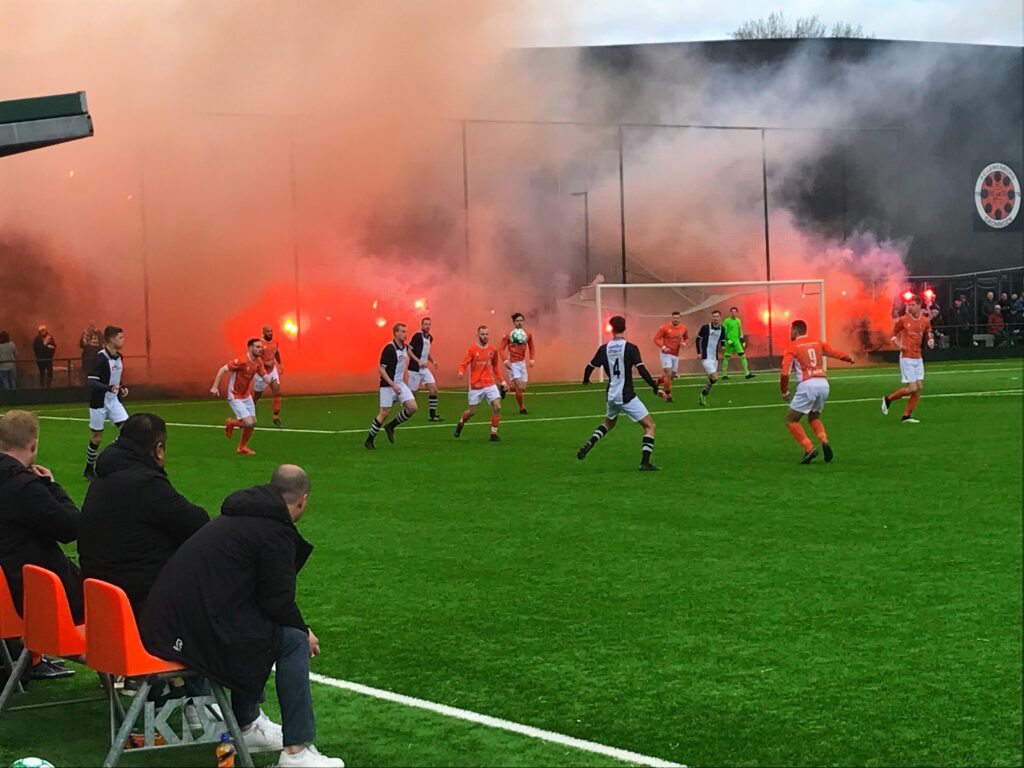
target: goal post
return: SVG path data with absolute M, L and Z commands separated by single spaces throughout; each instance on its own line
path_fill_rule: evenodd
M 761 371 L 774 367 L 789 339 L 789 326 L 793 319 L 804 319 L 808 324 L 810 334 L 827 340 L 825 281 L 821 278 L 791 280 L 689 283 L 643 283 L 627 284 L 599 283 L 594 286 L 594 295 L 598 344 L 606 343 L 610 335 L 607 325 L 611 316 L 621 314 L 627 318 L 627 337 L 638 345 L 651 371 L 660 370 L 657 357 L 651 358 L 650 352 L 657 327 L 669 320 L 673 311 L 679 311 L 692 340 L 700 326 L 709 321 L 712 311 L 718 310 L 727 318 L 733 305 L 738 308 L 744 334 L 748 339 L 747 348 L 748 358 L 759 363 Z M 696 362 L 696 355 L 691 351 L 680 356 Z

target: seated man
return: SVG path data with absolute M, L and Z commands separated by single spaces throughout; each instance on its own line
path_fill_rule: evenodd
M 77 565 L 64 554 L 58 544 L 74 542 L 78 535 L 80 512 L 70 497 L 55 480 L 50 470 L 35 463 L 39 441 L 39 425 L 36 416 L 26 411 L 12 410 L 0 417 L 0 567 L 4 572 L 17 610 L 23 613 L 23 590 L 22 569 L 24 565 L 32 564 L 55 572 L 64 586 L 75 622 L 80 623 L 84 620 L 84 605 L 81 576 Z M 40 659 L 33 665 L 30 676 L 37 679 L 72 675 L 73 671 L 47 659 Z
M 184 542 L 210 520 L 204 509 L 191 503 L 174 489 L 164 469 L 167 447 L 166 423 L 156 414 L 135 413 L 124 422 L 118 439 L 104 450 L 96 465 L 97 477 L 89 487 L 82 509 L 78 550 L 83 578 L 96 578 L 119 586 L 125 591 L 137 616 L 141 613 L 144 602 L 164 565 Z
M 281 750 L 278 766 L 304 766 L 343 767 L 343 760 L 323 756 L 312 744 L 315 728 L 309 680 L 309 658 L 319 654 L 319 641 L 305 623 L 295 600 L 297 573 L 308 559 L 313 547 L 300 536 L 295 526 L 307 507 L 310 485 L 308 475 L 296 465 L 281 465 L 274 471 L 270 484 L 237 491 L 224 501 L 220 516 L 204 526 L 178 549 L 163 569 L 149 595 L 139 625 L 146 649 L 160 658 L 179 662 L 228 687 L 232 693 L 232 707 L 250 750 Z M 281 706 L 283 729 L 269 720 L 259 707 L 265 685 L 275 662 L 277 695 Z

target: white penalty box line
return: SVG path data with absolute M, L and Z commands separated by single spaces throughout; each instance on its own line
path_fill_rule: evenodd
M 738 411 L 786 408 L 787 404 L 781 400 L 777 403 L 767 403 L 737 406 L 685 408 L 651 411 L 656 416 L 683 414 L 709 414 Z M 263 428 L 260 434 L 310 434 L 333 435 L 365 434 L 366 428 L 331 430 L 291 428 Z M 1024 389 L 1004 389 L 1000 390 L 981 390 L 966 392 L 927 394 L 926 399 L 1020 395 L 1024 393 Z M 604 414 L 578 415 L 505 420 L 502 425 L 516 425 L 551 422 L 600 419 Z M 452 422 L 421 424 L 403 424 L 402 431 L 425 429 L 452 429 Z M 224 426 L 218 425 L 177 422 L 167 422 L 167 426 L 189 428 L 223 430 Z M 830 406 L 881 401 L 879 396 L 829 401 Z M 46 415 L 38 415 L 39 420 L 78 422 L 88 422 L 88 418 Z M 468 422 L 465 427 L 490 426 L 487 418 L 474 422 Z
M 600 755 L 627 763 L 658 768 L 686 768 L 681 764 L 610 746 L 459 708 L 353 682 L 337 679 L 310 672 L 310 680 L 323 685 L 390 702 L 427 711 L 490 728 L 509 732 L 535 739 Z

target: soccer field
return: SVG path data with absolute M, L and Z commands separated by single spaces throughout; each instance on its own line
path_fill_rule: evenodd
M 455 440 L 451 429 L 466 400 L 463 392 L 441 393 L 442 425 L 428 424 L 425 409 L 399 430 L 393 446 L 380 434 L 374 453 L 361 446 L 377 394 L 285 398 L 282 430 L 259 428 L 250 443 L 258 455 L 240 458 L 223 434 L 224 401 L 127 403 L 130 411 L 153 410 L 171 423 L 167 467 L 175 486 L 213 514 L 230 491 L 266 481 L 277 463 L 298 462 L 314 482 L 309 511 L 298 526 L 316 549 L 299 579 L 300 603 L 324 650 L 312 664 L 319 748 L 355 766 L 684 764 L 689 765 L 1021 765 L 1022 367 L 1020 361 L 930 365 L 916 425 L 900 424 L 903 402 L 883 417 L 879 399 L 900 385 L 895 367 L 833 371 L 831 400 L 823 415 L 837 458 L 799 466 L 802 451 L 786 430 L 777 373 L 719 383 L 707 408 L 697 407 L 700 379 L 676 382 L 671 405 L 638 390 L 657 420 L 656 473 L 639 473 L 641 429 L 625 420 L 580 463 L 574 454 L 603 415 L 603 386 L 537 385 L 527 393 L 528 416 L 517 415 L 509 397 L 498 444 L 490 444 L 484 411 Z M 0 766 L 30 753 L 60 765 L 98 764 L 105 751 L 106 711 L 99 703 L 0 716 Z M 84 498 L 85 407 L 43 407 L 40 460 L 79 502 Z M 213 747 L 125 756 L 124 765 L 215 765 Z M 98 688 L 95 677 L 81 669 L 72 682 L 39 683 L 15 705 Z M 384 697 L 383 690 L 460 710 Z M 260 424 L 270 425 L 270 402 L 262 401 Z

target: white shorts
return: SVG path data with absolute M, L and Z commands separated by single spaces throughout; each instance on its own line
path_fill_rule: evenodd
M 717 358 L 705 359 L 707 358 L 702 358 L 701 362 L 704 370 L 709 375 L 718 372 L 719 362 Z
M 492 385 L 482 389 L 468 389 L 468 402 L 470 406 L 475 406 L 485 399 L 489 403 L 493 402 L 501 398 L 501 392 L 497 385 Z
M 637 422 L 649 415 L 648 410 L 639 397 L 635 397 L 627 403 L 616 403 L 612 401 L 607 401 L 606 414 L 607 419 L 614 420 L 622 413 L 626 414 L 633 422 Z
M 907 384 L 912 382 L 923 381 L 925 377 L 923 359 L 919 358 L 904 358 L 901 356 L 899 361 L 902 383 Z
M 414 392 L 419 389 L 421 383 L 427 385 L 432 385 L 436 383 L 432 372 L 427 368 L 422 368 L 418 371 L 410 371 L 408 375 L 408 385 L 410 390 Z
M 828 379 L 817 377 L 800 382 L 789 404 L 791 409 L 802 414 L 807 414 L 813 412 L 820 413 L 823 409 L 829 396 L 830 388 Z
M 511 362 L 509 375 L 510 379 L 517 379 L 527 383 L 528 379 L 527 366 L 525 361 L 519 361 L 517 362 Z
M 228 402 L 237 419 L 245 419 L 251 417 L 256 418 L 256 406 L 252 396 L 241 399 L 233 398 L 229 398 Z
M 670 369 L 674 374 L 678 372 L 679 359 L 678 356 L 672 355 L 661 351 L 660 356 L 660 361 L 662 370 L 666 369 Z
M 279 383 L 280 380 L 277 366 L 276 365 L 266 378 L 265 378 L 257 374 L 254 379 L 254 388 L 255 392 L 263 392 L 269 382 Z
M 105 421 L 109 420 L 112 424 L 116 425 L 128 420 L 128 413 L 118 398 L 117 395 L 111 392 L 107 392 L 104 399 L 104 407 L 97 409 L 89 408 L 89 416 L 90 430 L 99 432 L 103 430 Z
M 404 403 L 415 399 L 411 389 L 405 383 L 397 382 L 402 393 L 397 394 L 392 387 L 380 387 L 380 406 L 382 409 L 392 407 L 396 402 Z

